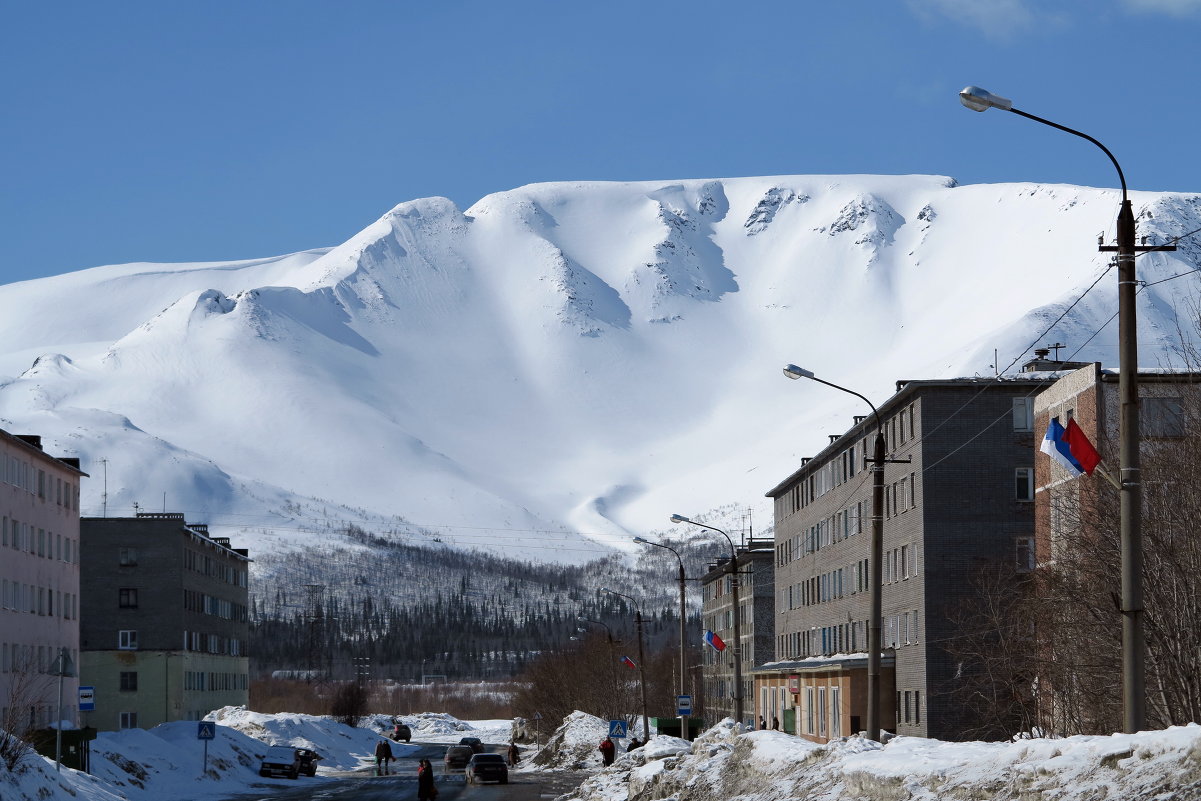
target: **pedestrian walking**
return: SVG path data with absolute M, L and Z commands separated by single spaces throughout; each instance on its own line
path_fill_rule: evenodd
M 599 746 L 602 756 L 602 761 L 604 766 L 610 766 L 614 760 L 615 752 L 615 745 L 610 737 L 606 737 Z
M 431 801 L 438 796 L 432 765 L 428 759 L 421 759 L 419 763 L 417 775 L 417 798 L 421 801 Z
M 763 730 L 767 729 L 767 725 L 764 717 L 760 715 L 759 722 L 759 730 Z
M 780 726 L 778 718 L 775 716 L 773 716 L 772 721 L 772 730 L 779 730 Z
M 389 764 L 394 757 L 389 744 L 386 740 L 380 738 L 375 749 L 376 771 L 376 776 L 388 775 L 390 772 Z
M 507 750 L 507 761 L 509 766 L 512 767 L 517 765 L 519 760 L 519 750 L 514 741 L 511 741 Z

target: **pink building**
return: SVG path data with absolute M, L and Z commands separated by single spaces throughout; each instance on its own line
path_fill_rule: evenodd
M 57 674 L 60 654 L 67 651 L 70 673 L 79 673 L 79 518 L 80 479 L 86 475 L 79 468 L 78 459 L 52 457 L 43 452 L 39 436 L 14 435 L 0 429 L 0 728 L 15 734 L 49 725 L 57 715 L 60 681 Z M 63 678 L 63 718 L 78 725 L 77 702 L 78 678 Z

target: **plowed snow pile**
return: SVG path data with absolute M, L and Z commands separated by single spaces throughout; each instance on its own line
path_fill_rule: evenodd
M 665 757 L 649 746 L 618 758 L 612 767 L 590 778 L 561 801 L 732 801 L 744 799 L 759 801 L 921 801 L 955 799 L 1088 801 L 1147 799 L 1182 801 L 1201 799 L 1201 726 L 1194 724 L 1132 735 L 1090 736 L 997 743 L 950 743 L 919 738 L 896 737 L 885 746 L 857 737 L 821 746 L 778 731 L 737 732 L 729 719 L 697 739 L 689 754 Z

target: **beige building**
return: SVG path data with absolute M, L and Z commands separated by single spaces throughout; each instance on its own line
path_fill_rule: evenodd
M 16 435 L 0 430 L 0 671 L 0 728 L 15 733 L 48 726 L 57 716 L 61 672 L 77 673 L 79 646 L 79 505 L 81 472 L 77 458 L 55 458 L 42 451 L 40 436 Z M 62 719 L 77 725 L 76 707 L 78 680 L 73 676 L 62 676 Z M 62 672 L 60 658 L 66 652 L 68 669 Z

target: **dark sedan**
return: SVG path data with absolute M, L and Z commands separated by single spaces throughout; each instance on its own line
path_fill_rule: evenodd
M 472 749 L 468 746 L 464 745 L 455 745 L 448 748 L 444 757 L 444 770 L 460 770 L 465 768 L 473 755 Z
M 465 772 L 466 780 L 471 783 L 490 781 L 495 781 L 505 785 L 508 781 L 508 769 L 503 756 L 495 753 L 479 753 L 472 756 L 466 765 Z

